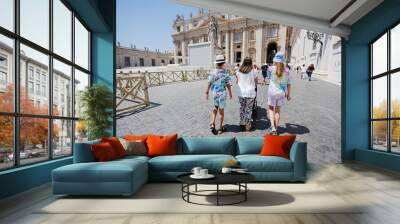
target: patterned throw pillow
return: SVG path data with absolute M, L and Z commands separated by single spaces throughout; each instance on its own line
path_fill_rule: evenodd
M 145 156 L 147 155 L 147 151 L 146 146 L 144 141 L 138 140 L 127 140 L 123 138 L 119 138 L 120 141 L 122 145 L 125 150 L 127 155 L 132 155 Z

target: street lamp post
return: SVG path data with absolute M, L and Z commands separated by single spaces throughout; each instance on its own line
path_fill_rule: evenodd
M 322 41 L 321 41 L 324 36 L 324 34 L 322 33 L 317 32 L 307 31 L 307 37 L 309 40 L 313 40 L 314 42 L 318 42 L 322 45 L 323 45 Z
M 314 47 L 316 43 L 317 42 L 321 44 L 321 46 L 319 50 L 319 54 L 316 61 L 316 66 L 318 66 L 320 58 L 322 57 L 322 50 L 323 42 L 321 41 L 325 34 L 317 32 L 307 31 L 307 37 L 308 39 L 313 41 Z

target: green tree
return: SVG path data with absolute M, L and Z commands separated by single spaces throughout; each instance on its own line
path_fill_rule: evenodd
M 48 119 L 43 118 L 21 117 L 20 120 L 20 133 L 19 138 L 20 144 L 20 148 L 24 149 L 26 145 L 35 145 L 40 144 L 45 145 L 48 139 Z M 11 150 L 13 146 L 13 116 L 0 116 L 0 148 L 7 148 Z M 46 114 L 48 110 L 47 104 L 40 105 L 36 105 L 31 101 L 27 92 L 24 87 L 20 87 L 20 106 L 24 113 L 31 114 Z M 13 112 L 14 100 L 14 90 L 13 85 L 8 85 L 5 92 L 0 94 L 0 105 L 1 111 L 9 112 Z M 53 138 L 56 139 L 59 135 L 59 128 L 54 124 L 53 134 Z M 54 113 L 58 115 L 59 113 L 58 109 L 55 108 Z
M 391 128 L 392 136 L 392 142 L 395 142 L 399 140 L 400 136 L 400 121 L 398 120 L 393 120 L 392 123 L 392 130 Z M 392 102 L 391 108 L 392 110 L 392 117 L 395 118 L 399 118 L 400 116 L 400 100 L 396 99 L 395 98 Z
M 378 122 L 373 122 L 373 132 L 374 138 L 378 137 L 379 138 L 385 138 L 387 135 L 387 122 L 385 121 L 376 121 Z M 378 106 L 373 107 L 373 118 L 387 118 L 387 101 L 385 100 L 383 101 L 381 101 L 379 105 L 378 103 Z
M 374 121 L 373 129 L 374 137 L 383 138 L 385 138 L 387 134 L 387 121 L 376 121 L 375 123 Z M 373 108 L 373 118 L 386 118 L 388 117 L 387 108 L 387 102 L 386 100 L 381 102 L 378 106 L 374 107 Z M 392 120 L 391 123 L 391 135 L 392 142 L 397 141 L 400 137 L 400 121 L 396 120 Z M 394 118 L 400 118 L 400 100 L 394 98 L 391 102 L 391 117 Z

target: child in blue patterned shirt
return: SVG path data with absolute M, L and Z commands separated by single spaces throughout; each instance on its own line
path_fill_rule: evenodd
M 208 80 L 208 84 L 206 92 L 206 98 L 208 101 L 209 92 L 211 88 L 213 95 L 214 108 L 212 114 L 213 115 L 212 119 L 211 130 L 213 134 L 221 134 L 226 130 L 223 126 L 224 116 L 224 109 L 226 101 L 227 96 L 226 89 L 228 89 L 230 99 L 232 98 L 232 94 L 230 81 L 230 77 L 226 70 L 224 66 L 225 62 L 225 57 L 222 55 L 216 55 L 216 62 L 217 68 L 214 73 L 209 75 Z M 217 133 L 215 126 L 217 111 L 220 115 L 220 127 Z

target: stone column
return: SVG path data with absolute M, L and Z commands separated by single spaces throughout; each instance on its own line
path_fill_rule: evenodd
M 229 42 L 230 38 L 230 33 L 229 31 L 225 33 L 225 56 L 228 63 L 229 64 L 231 64 L 230 59 L 230 40 Z
M 285 54 L 285 58 L 287 57 L 286 52 L 287 54 L 286 49 L 286 38 L 287 30 L 286 26 L 281 25 L 280 24 L 278 33 L 279 37 L 279 41 L 278 52 L 281 52 Z
M 234 31 L 230 31 L 230 63 L 233 65 L 235 63 L 234 58 L 235 57 L 234 52 Z
M 248 37 L 247 30 L 245 29 L 243 29 L 242 34 L 243 35 L 242 40 L 242 62 L 244 58 L 248 56 Z
M 256 66 L 261 66 L 261 65 L 263 61 L 262 57 L 264 48 L 263 43 L 263 27 L 261 26 L 257 28 L 255 32 L 255 50 L 256 48 L 255 63 L 258 65 Z
M 174 63 L 177 64 L 178 64 L 178 62 L 177 51 L 178 47 L 176 43 L 174 43 Z
M 185 40 L 182 40 L 181 43 L 181 48 L 182 58 L 182 62 L 185 66 L 186 64 L 186 44 Z
M 217 46 L 222 48 L 222 33 L 219 33 L 217 36 Z

